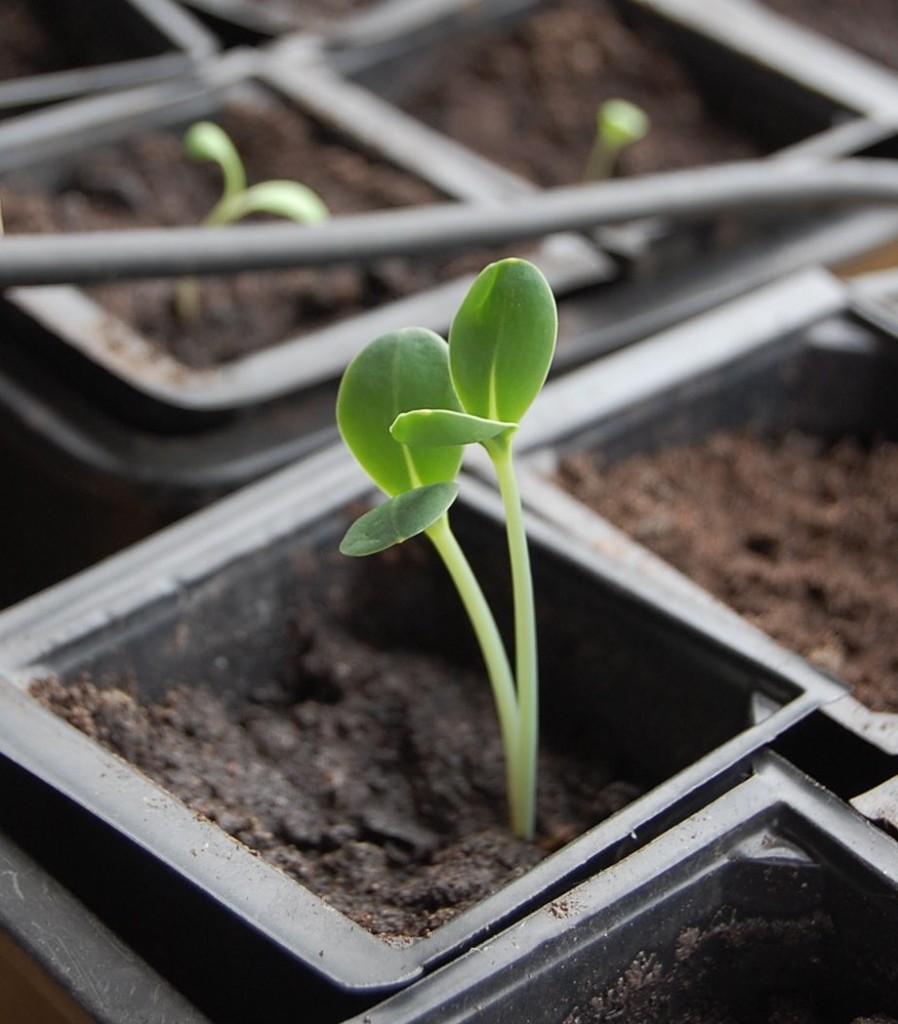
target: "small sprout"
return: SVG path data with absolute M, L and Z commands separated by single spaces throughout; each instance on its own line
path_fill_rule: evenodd
M 422 532 L 433 543 L 453 579 L 478 639 L 492 687 L 504 746 L 510 822 L 514 834 L 529 839 L 534 832 L 538 727 L 538 681 L 535 619 L 531 574 L 520 499 L 512 459 L 512 437 L 546 379 L 554 352 L 558 318 L 551 290 L 537 267 L 520 259 L 504 259 L 487 267 L 476 279 L 453 320 L 448 342 L 425 328 L 408 328 L 378 337 L 351 362 L 342 379 L 337 400 L 337 422 L 345 443 L 389 500 L 362 516 L 346 533 L 340 548 L 345 555 L 370 555 Z M 464 445 L 480 443 L 493 461 L 505 510 L 515 618 L 515 670 L 513 674 L 497 625 L 478 582 L 449 525 L 448 510 L 456 498 Z
M 315 192 L 300 183 L 286 180 L 272 180 L 248 187 L 243 163 L 232 141 L 223 129 L 211 122 L 197 122 L 187 131 L 184 141 L 186 151 L 193 160 L 215 162 L 221 170 L 223 178 L 223 191 L 220 199 L 202 222 L 207 226 L 220 226 L 233 223 L 253 213 L 267 213 L 306 224 L 319 223 L 329 218 L 329 212 L 324 202 Z
M 185 150 L 192 160 L 213 162 L 219 166 L 223 180 L 222 196 L 202 221 L 206 227 L 219 227 L 231 224 L 253 213 L 265 213 L 304 224 L 315 224 L 329 219 L 329 211 L 323 200 L 312 190 L 300 183 L 287 180 L 271 180 L 247 187 L 246 175 L 242 160 L 231 139 L 223 129 L 211 122 L 197 122 L 190 127 L 184 137 Z M 199 310 L 199 295 L 195 278 L 184 278 L 177 283 L 174 304 L 179 317 L 183 322 L 193 321 Z
M 584 176 L 584 180 L 597 182 L 608 179 L 612 176 L 621 151 L 646 136 L 650 128 L 648 116 L 640 107 L 626 100 L 613 99 L 605 102 L 598 109 L 596 117 L 596 132 Z

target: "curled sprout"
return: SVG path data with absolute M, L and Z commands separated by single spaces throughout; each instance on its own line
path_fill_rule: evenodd
M 637 105 L 622 99 L 613 99 L 605 102 L 598 109 L 596 117 L 596 132 L 584 175 L 584 180 L 596 182 L 608 179 L 613 175 L 621 151 L 644 138 L 650 129 L 650 123 L 647 114 Z
M 186 133 L 184 139 L 185 150 L 193 160 L 213 162 L 220 168 L 223 182 L 222 196 L 201 222 L 207 227 L 223 227 L 254 213 L 265 213 L 304 224 L 319 223 L 329 218 L 329 211 L 323 200 L 313 191 L 301 183 L 285 180 L 270 180 L 248 187 L 243 162 L 233 142 L 224 130 L 212 122 L 203 121 L 193 124 Z M 195 277 L 185 277 L 177 282 L 174 295 L 175 312 L 182 323 L 189 324 L 197 318 L 200 308 L 200 295 Z
M 340 546 L 344 555 L 370 555 L 422 533 L 430 539 L 447 568 L 474 628 L 491 684 L 505 753 L 507 794 L 512 832 L 529 840 L 534 833 L 538 731 L 538 666 L 533 591 L 521 503 L 512 460 L 512 440 L 519 424 L 545 382 L 554 352 L 558 316 L 551 291 L 540 270 L 525 260 L 505 259 L 486 267 L 478 276 L 456 314 L 447 340 L 424 328 L 407 328 L 378 337 L 351 362 L 342 378 L 337 401 L 337 423 L 348 448 L 389 499 L 362 516 L 348 530 Z M 504 507 L 515 620 L 514 672 L 492 613 L 478 581 L 450 527 L 448 512 L 456 497 L 465 444 L 481 443 L 493 462 Z
M 191 126 L 184 138 L 186 152 L 193 160 L 214 162 L 220 167 L 223 180 L 223 191 L 220 199 L 202 222 L 207 226 L 221 226 L 233 223 L 253 213 L 266 213 L 305 224 L 316 224 L 329 218 L 329 211 L 322 199 L 304 184 L 287 180 L 271 180 L 247 187 L 245 170 L 240 155 L 227 133 L 215 123 L 203 121 Z

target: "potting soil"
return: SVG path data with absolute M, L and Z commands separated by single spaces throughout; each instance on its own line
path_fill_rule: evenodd
M 597 454 L 575 454 L 564 459 L 558 478 L 566 488 L 779 641 L 855 687 L 857 697 L 875 710 L 898 711 L 898 657 L 894 642 L 894 624 L 898 619 L 898 444 L 885 442 L 868 447 L 850 439 L 831 445 L 797 433 L 770 442 L 751 435 L 722 433 L 696 444 L 675 447 L 605 466 Z

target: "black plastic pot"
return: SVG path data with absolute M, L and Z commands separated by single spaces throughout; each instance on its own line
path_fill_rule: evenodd
M 30 13 L 37 23 L 45 24 L 46 32 L 65 44 L 74 64 L 63 70 L 33 74 L 17 79 L 0 82 L 0 113 L 4 116 L 53 102 L 90 94 L 124 88 L 186 74 L 214 53 L 217 47 L 213 36 L 172 0 L 92 0 L 75 9 L 65 5 L 39 5 Z M 106 56 L 111 44 L 98 45 L 97 38 L 115 41 L 115 57 Z M 99 52 L 99 64 L 94 57 Z
M 77 374 L 80 389 L 95 396 L 118 416 L 144 427 L 180 430 L 250 410 L 335 379 L 352 356 L 372 337 L 401 323 L 421 323 L 444 331 L 469 282 L 467 278 L 446 281 L 423 293 L 313 331 L 300 332 L 273 347 L 205 369 L 194 369 L 158 350 L 157 344 L 108 314 L 83 293 L 70 287 L 7 290 L 1 314 L 29 335 L 28 350 L 45 352 L 49 360 Z M 365 94 L 342 85 L 313 55 L 296 68 L 236 50 L 189 81 L 60 108 L 26 125 L 0 126 L 0 168 L 9 180 L 34 174 L 57 175 L 68 160 L 92 145 L 105 145 L 158 125 L 181 127 L 202 116 L 209 116 L 232 96 L 298 106 L 348 142 L 403 167 L 403 155 L 417 152 L 415 132 L 378 131 Z M 569 238 L 535 256 L 559 292 L 611 275 L 610 262 L 579 239 Z M 476 173 L 463 167 L 435 172 L 433 184 L 450 197 L 476 195 L 480 184 Z M 420 177 L 421 167 L 416 166 L 409 172 Z
M 608 461 L 699 439 L 718 429 L 748 428 L 769 436 L 796 429 L 831 440 L 847 437 L 894 439 L 898 430 L 892 398 L 898 366 L 895 357 L 895 326 L 873 301 L 876 292 L 862 282 L 845 284 L 820 269 L 786 278 L 549 384 L 521 431 L 520 443 L 528 452 L 523 488 L 528 506 L 592 548 L 598 548 L 623 571 L 664 588 L 679 601 L 705 609 L 709 617 L 748 639 L 774 644 L 677 571 L 571 497 L 549 479 L 560 455 L 600 449 Z M 848 695 L 826 709 L 823 715 L 847 728 L 847 734 L 816 722 L 807 736 L 798 735 L 788 753 L 847 800 L 888 783 L 898 772 L 898 715 L 870 711 Z M 893 824 L 897 812 L 878 805 L 875 795 L 867 801 L 872 817 Z
M 208 1020 L 186 1002 L 170 985 L 124 946 L 120 940 L 15 844 L 0 835 L 0 1016 L 11 1022 L 53 1021 L 94 1021 L 100 1024 L 144 1024 L 148 1021 L 177 1021 L 181 1024 L 208 1024 Z
M 0 525 L 4 538 L 0 608 L 15 603 L 146 536 L 222 489 L 223 481 L 213 488 L 208 476 L 184 474 L 194 482 L 179 494 L 146 472 L 153 460 L 137 432 L 127 433 L 84 400 L 65 378 L 40 371 L 29 390 L 22 382 L 33 369 L 22 347 L 22 361 L 12 358 L 22 340 L 7 327 L 8 360 L 0 375 L 0 460 L 6 480 L 13 482 L 0 502 Z M 164 464 L 169 471 L 174 467 L 177 453 L 171 451 Z
M 347 504 L 368 492 L 344 451 L 326 451 L 205 510 L 104 564 L 5 613 L 0 620 L 0 785 L 4 822 L 12 837 L 127 941 L 133 949 L 216 1021 L 241 1020 L 264 1007 L 265 1020 L 292 1020 L 297 1005 L 316 1005 L 317 1020 L 334 1021 L 415 979 L 658 834 L 731 783 L 759 748 L 844 690 L 797 665 L 788 674 L 760 650 L 725 648 L 721 634 L 704 632 L 702 613 L 676 608 L 649 588 L 630 589 L 626 578 L 534 522 L 534 563 L 538 592 L 548 608 L 567 602 L 565 636 L 544 641 L 544 717 L 548 730 L 574 721 L 626 775 L 648 788 L 642 797 L 489 898 L 409 946 L 391 946 L 365 932 L 243 848 L 40 706 L 26 692 L 30 680 L 53 673 L 63 681 L 133 677 L 149 693 L 173 679 L 246 687 L 296 653 L 289 624 L 310 583 L 299 583 L 291 566 L 318 553 L 331 560 Z M 375 618 L 392 623 L 391 643 L 400 642 L 412 620 L 444 623 L 450 634 L 458 603 L 438 573 L 416 571 L 405 586 L 385 590 Z M 493 492 L 468 479 L 454 525 L 476 566 L 499 545 Z M 69 839 L 63 849 L 46 826 L 53 819 Z M 199 961 L 193 943 L 200 941 L 207 954 Z
M 421 32 L 443 31 L 446 25 L 455 21 L 467 22 L 493 18 L 494 11 L 509 7 L 509 0 L 480 0 L 475 6 L 460 0 L 374 0 L 353 10 L 350 4 L 344 11 L 328 11 L 323 3 L 317 11 L 303 11 L 301 0 L 270 0 L 266 3 L 253 3 L 249 0 L 179 0 L 182 4 L 196 12 L 227 45 L 249 44 L 293 34 L 298 38 L 317 37 L 327 46 L 339 49 L 348 47 L 382 45 L 397 37 L 401 38 Z M 511 0 L 519 5 L 533 0 Z
M 623 1024 L 731 1019 L 750 1024 L 771 1019 L 822 1020 L 891 1020 L 898 1011 L 898 975 L 893 953 L 898 934 L 898 847 L 828 793 L 783 762 L 764 757 L 753 776 L 645 848 L 429 978 L 354 1020 L 362 1024 L 455 1024 L 485 1020 L 498 1024 L 619 1021 Z
M 335 377 L 365 340 L 400 323 L 420 323 L 443 331 L 468 281 L 454 281 L 410 300 L 283 343 L 263 353 L 200 372 L 158 357 L 152 344 L 121 327 L 116 330 L 116 345 L 110 350 L 104 343 L 109 321 L 70 288 L 7 293 L 17 325 L 29 320 L 38 324 L 29 340 L 30 351 L 45 351 L 56 362 L 67 361 L 82 390 L 95 394 L 115 415 L 150 430 L 204 428 L 217 419 L 257 411 Z M 210 113 L 227 90 L 252 74 L 341 132 L 428 180 L 444 194 L 471 200 L 518 192 L 520 185 L 481 159 L 429 131 L 345 79 L 346 67 L 358 74 L 384 66 L 386 51 L 347 46 L 333 60 L 340 74 L 323 65 L 319 45 L 309 38 L 293 37 L 263 59 L 238 51 L 184 83 L 72 106 L 28 124 L 0 131 L 0 166 L 8 173 L 52 159 L 57 165 L 73 147 L 81 150 L 87 142 L 108 142 L 140 124 L 177 123 Z M 782 250 L 771 251 L 769 238 L 737 256 L 723 268 L 703 262 L 646 285 L 641 282 L 599 298 L 600 313 L 614 323 L 604 337 L 570 347 L 565 366 L 629 341 L 770 276 L 766 267 L 790 267 L 824 255 L 833 260 L 854 256 L 898 232 L 894 212 L 881 215 L 838 216 L 820 229 L 790 226 L 777 237 Z M 565 235 L 535 255 L 560 293 L 613 275 L 608 260 L 577 238 Z M 881 140 L 885 129 L 876 121 L 859 121 L 815 133 L 796 149 L 808 157 L 826 159 L 862 150 Z M 383 46 L 411 62 L 432 36 L 470 30 L 465 16 L 452 4 L 428 10 L 421 31 L 400 33 Z M 818 113 L 799 116 L 799 134 L 817 131 L 848 109 L 816 95 L 809 105 Z M 524 3 L 478 5 L 475 21 L 519 17 Z M 277 413 L 270 407 L 268 419 L 277 438 Z
M 57 162 L 75 146 L 80 150 L 90 141 L 109 141 L 138 123 L 175 123 L 208 113 L 219 101 L 224 89 L 252 69 L 323 121 L 422 176 L 447 195 L 474 200 L 519 193 L 522 184 L 475 155 L 434 134 L 344 79 L 348 70 L 365 81 L 387 66 L 391 80 L 398 81 L 397 60 L 413 67 L 436 36 L 445 39 L 460 31 L 474 31 L 465 15 L 452 3 L 419 14 L 423 29 L 396 33 L 384 48 L 345 46 L 331 59 L 339 74 L 329 72 L 314 41 L 299 37 L 287 41 L 260 63 L 241 53 L 205 72 L 183 87 L 147 91 L 100 104 L 68 108 L 64 117 L 47 117 L 24 132 L 12 130 L 0 136 L 6 156 L 0 164 L 10 174 L 16 167 L 32 167 L 50 158 Z M 376 316 L 306 336 L 301 347 L 291 341 L 267 353 L 199 375 L 178 364 L 148 379 L 140 374 L 153 348 L 124 331 L 115 352 L 107 352 L 96 338 L 97 317 L 70 293 L 51 297 L 61 305 L 57 314 L 42 311 L 51 295 L 36 295 L 37 315 L 64 338 L 64 344 L 98 367 L 97 374 L 119 378 L 104 391 L 126 395 L 118 409 L 132 415 L 177 416 L 181 421 L 255 407 L 299 387 L 337 374 L 361 342 L 384 327 L 385 320 Z M 848 106 L 814 94 L 809 99 L 795 83 L 787 83 L 782 107 L 793 123 L 789 139 L 804 138 L 800 153 L 826 159 L 855 152 L 881 129 L 873 123 L 854 131 L 826 129 L 835 119 L 852 114 Z M 563 249 L 543 250 L 539 257 L 559 290 L 611 274 L 608 263 L 570 238 Z M 394 327 L 398 319 L 443 328 L 465 283 L 457 283 L 390 312 L 387 326 Z M 472 24 L 518 17 L 532 3 L 479 4 Z M 850 242 L 851 253 L 880 241 L 887 221 L 864 219 Z M 761 74 L 778 84 L 785 76 L 767 67 Z M 801 102 L 791 99 L 795 89 L 805 97 Z M 78 326 L 86 327 L 86 335 L 74 336 Z M 21 299 L 30 316 L 34 305 Z M 670 236 L 682 240 L 688 232 Z M 629 304 L 626 296 L 616 306 Z
M 845 38 L 836 39 L 825 35 L 813 24 L 803 24 L 779 12 L 761 0 L 726 0 L 710 9 L 698 0 L 628 0 L 684 21 L 702 26 L 707 31 L 747 51 L 752 50 L 762 59 L 773 59 L 790 68 L 792 75 L 812 88 L 837 95 L 854 97 L 849 103 L 853 108 L 888 118 L 890 111 L 894 110 L 898 77 L 892 69 L 861 53 Z M 868 12 L 861 12 L 857 20 L 862 23 Z
M 728 10 L 697 2 L 621 0 L 615 4 L 621 15 L 682 62 L 710 108 L 731 125 L 737 126 L 777 159 L 802 159 L 814 155 L 826 159 L 858 152 L 845 146 L 849 136 L 829 131 L 858 117 L 879 117 L 895 96 L 892 87 L 873 72 L 868 90 L 866 80 L 849 82 L 818 60 L 816 75 L 802 74 L 814 61 L 801 58 L 795 71 L 789 52 L 760 19 L 728 17 Z M 598 232 L 602 246 L 619 257 L 630 274 L 642 275 L 673 268 L 708 251 L 722 251 L 745 239 L 770 238 L 784 228 L 782 213 L 771 219 L 756 211 L 750 216 L 704 222 L 687 231 L 673 230 L 660 217 Z M 456 45 L 454 41 L 413 35 L 391 40 L 381 48 L 361 46 L 335 52 L 330 58 L 340 71 L 386 98 L 398 103 L 428 87 L 433 76 L 441 73 L 441 58 Z M 427 128 L 440 159 L 466 160 L 492 170 L 495 192 L 501 196 L 517 195 L 533 186 L 514 173 Z M 507 20 L 512 24 L 540 4 L 528 4 Z M 402 73 L 397 73 L 396 60 L 401 57 Z

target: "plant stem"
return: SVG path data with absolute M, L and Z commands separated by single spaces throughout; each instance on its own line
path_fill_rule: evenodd
M 492 688 L 506 760 L 506 783 L 511 829 L 519 838 L 530 838 L 532 834 L 532 813 L 523 799 L 519 781 L 527 765 L 521 763 L 520 716 L 513 675 L 497 624 L 477 579 L 449 524 L 448 518 L 445 514 L 426 532 L 446 566 L 462 601 L 477 638 Z
M 595 183 L 605 181 L 611 178 L 618 155 L 619 150 L 598 136 L 594 141 L 587 162 L 583 177 L 585 183 Z
M 535 612 L 531 569 L 520 495 L 512 459 L 511 431 L 487 441 L 484 445 L 494 464 L 506 517 L 506 529 L 511 569 L 515 627 L 515 659 L 517 701 L 519 728 L 517 761 L 519 772 L 515 779 L 515 804 L 523 809 L 522 838 L 532 839 L 535 825 L 536 784 L 539 722 L 538 667 Z

